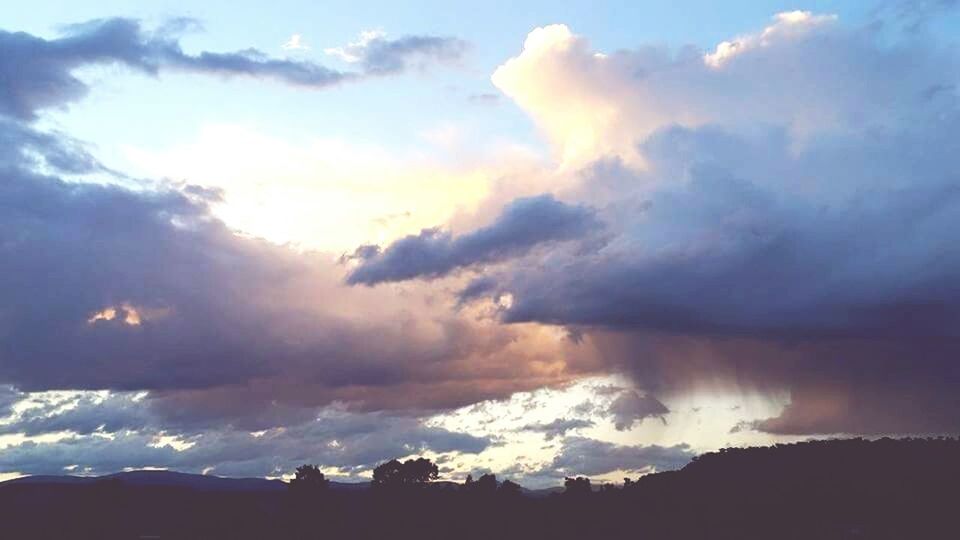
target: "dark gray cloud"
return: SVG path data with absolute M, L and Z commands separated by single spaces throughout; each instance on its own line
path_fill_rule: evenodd
M 689 462 L 695 454 L 684 444 L 667 447 L 657 445 L 641 446 L 618 445 L 613 443 L 580 437 L 569 437 L 564 440 L 561 452 L 542 470 L 538 474 L 559 477 L 580 475 L 591 476 L 602 475 L 617 471 L 642 471 L 647 472 L 679 469 Z
M 384 282 L 406 280 L 416 278 L 437 278 L 461 268 L 498 262 L 523 255 L 540 244 L 580 239 L 598 230 L 600 226 L 592 210 L 584 206 L 566 204 L 549 195 L 517 199 L 508 205 L 491 225 L 456 237 L 438 229 L 425 229 L 418 235 L 410 235 L 394 242 L 381 252 L 371 252 L 366 245 L 357 255 L 361 264 L 349 274 L 347 283 L 371 285 Z
M 205 51 L 195 54 L 183 52 L 176 37 L 189 21 L 177 20 L 153 30 L 147 30 L 135 19 L 109 18 L 69 26 L 61 37 L 48 40 L 21 32 L 0 31 L 0 114 L 29 120 L 41 109 L 60 106 L 80 98 L 88 91 L 86 85 L 72 73 L 83 65 L 118 64 L 153 75 L 165 70 L 175 70 L 225 76 L 245 76 L 268 79 L 309 88 L 322 88 L 370 76 L 398 74 L 414 63 L 457 60 L 466 46 L 460 40 L 427 36 L 410 36 L 396 40 L 378 39 L 365 54 L 362 72 L 341 72 L 307 61 L 274 58 L 254 49 L 223 53 Z
M 520 429 L 527 431 L 531 431 L 543 433 L 546 440 L 552 440 L 558 437 L 565 436 L 568 431 L 590 427 L 594 425 L 593 421 L 582 419 L 572 419 L 560 418 L 547 423 L 529 424 Z
M 633 390 L 627 390 L 619 394 L 611 403 L 606 413 L 613 418 L 615 428 L 619 431 L 631 429 L 637 422 L 641 422 L 647 418 L 661 418 L 670 412 L 668 408 L 651 395 L 643 395 Z

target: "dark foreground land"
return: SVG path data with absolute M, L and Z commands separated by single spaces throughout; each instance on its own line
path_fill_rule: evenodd
M 96 479 L 57 477 L 23 479 L 0 484 L 0 538 L 101 539 L 126 538 L 196 539 L 219 538 L 297 539 L 301 538 L 588 539 L 620 538 L 657 539 L 830 539 L 835 538 L 960 539 L 960 439 L 935 439 L 822 441 L 762 448 L 734 449 L 703 455 L 680 471 L 648 475 L 624 487 L 588 490 L 576 482 L 564 493 L 537 495 L 487 483 L 466 486 L 448 483 L 394 487 L 330 485 L 323 489 L 289 489 L 285 483 L 262 480 L 233 480 L 168 473 L 141 472 Z

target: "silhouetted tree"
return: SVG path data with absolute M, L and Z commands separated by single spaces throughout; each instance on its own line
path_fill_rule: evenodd
M 476 483 L 475 489 L 479 493 L 487 495 L 496 493 L 498 485 L 495 474 L 483 474 Z
M 588 477 L 565 477 L 564 485 L 565 489 L 564 494 L 576 496 L 588 495 L 592 492 L 591 483 Z
M 395 487 L 403 484 L 402 472 L 403 466 L 400 461 L 393 459 L 378 466 L 374 469 L 373 474 L 372 487 Z
M 403 463 L 402 470 L 402 474 L 405 484 L 422 485 L 437 479 L 439 476 L 439 471 L 438 466 L 428 459 L 420 457 L 414 460 L 408 460 Z
M 306 464 L 296 468 L 295 477 L 291 480 L 289 485 L 291 490 L 296 493 L 315 495 L 325 492 L 328 488 L 329 482 L 321 471 L 317 465 Z
M 427 458 L 418 458 L 406 461 L 402 463 L 394 459 L 380 465 L 374 469 L 372 486 L 380 488 L 423 485 L 437 479 L 439 475 L 439 467 Z

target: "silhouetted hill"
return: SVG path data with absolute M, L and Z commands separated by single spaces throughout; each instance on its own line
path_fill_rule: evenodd
M 652 534 L 679 534 L 681 538 L 709 536 L 709 531 L 723 531 L 714 537 L 737 538 L 855 538 L 960 538 L 960 530 L 953 520 L 960 484 L 960 442 L 954 438 L 885 440 L 870 441 L 862 439 L 819 441 L 756 448 L 728 449 L 702 455 L 681 470 L 645 476 L 624 490 L 625 500 L 639 508 Z M 676 516 L 675 522 L 664 516 Z
M 31 477 L 0 483 L 0 521 L 4 538 L 137 538 L 146 534 L 162 538 L 496 538 L 551 539 L 584 538 L 719 539 L 960 538 L 957 510 L 960 499 L 960 440 L 940 438 L 868 441 L 863 439 L 819 441 L 762 448 L 730 449 L 701 456 L 681 470 L 648 475 L 621 488 L 574 482 L 580 489 L 560 493 L 532 492 L 487 481 L 466 485 L 443 482 L 413 486 L 374 487 L 369 484 L 324 484 L 301 490 L 288 489 L 284 482 L 258 479 L 232 479 L 159 471 L 137 471 L 98 478 L 60 477 Z
M 0 485 L 27 485 L 31 484 L 46 485 L 92 485 L 100 482 L 115 481 L 128 486 L 147 486 L 182 487 L 202 491 L 270 491 L 279 492 L 287 490 L 287 485 L 284 481 L 258 478 L 230 478 L 155 470 L 137 470 L 96 477 L 62 476 L 29 476 L 10 480 Z

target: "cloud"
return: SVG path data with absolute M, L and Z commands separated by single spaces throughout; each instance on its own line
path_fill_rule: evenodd
M 76 466 L 76 470 L 89 474 L 104 474 L 130 468 L 158 467 L 190 472 L 204 471 L 229 476 L 276 476 L 292 472 L 295 467 L 305 462 L 320 463 L 325 466 L 342 470 L 345 476 L 353 477 L 388 459 L 430 452 L 441 454 L 474 454 L 482 451 L 490 444 L 488 439 L 426 426 L 414 419 L 373 414 L 353 414 L 333 408 L 322 411 L 319 417 L 298 425 L 254 434 L 226 429 L 210 430 L 174 437 L 155 430 L 104 432 L 91 435 L 79 434 L 48 442 L 27 441 L 0 449 L 0 470 L 15 471 L 25 474 L 63 474 L 66 467 Z M 59 415 L 65 422 L 73 413 L 68 411 Z M 90 408 L 90 403 L 81 403 L 74 410 Z
M 772 125 L 785 127 L 801 142 L 823 131 L 897 124 L 903 119 L 902 111 L 923 109 L 921 94 L 931 85 L 951 79 L 957 55 L 921 39 L 904 39 L 891 46 L 881 25 L 846 29 L 836 17 L 799 12 L 777 14 L 769 26 L 758 32 L 737 37 L 708 52 L 691 46 L 675 50 L 653 45 L 605 54 L 592 51 L 588 40 L 560 24 L 534 29 L 527 38 L 522 53 L 501 65 L 492 76 L 492 83 L 531 114 L 554 145 L 556 155 L 569 170 L 586 165 L 603 156 L 618 156 L 632 166 L 642 167 L 645 160 L 636 145 L 659 129 L 675 126 L 694 128 L 715 125 L 746 131 Z
M 387 39 L 384 32 L 377 30 L 361 32 L 358 40 L 342 47 L 327 48 L 323 52 L 349 63 L 360 64 L 366 73 L 382 75 L 401 72 L 415 65 L 422 65 L 426 62 L 454 63 L 460 60 L 468 47 L 467 43 L 457 38 L 429 36 L 404 36 L 394 40 Z
M 410 235 L 398 240 L 380 252 L 365 246 L 357 254 L 361 264 L 348 275 L 348 283 L 372 285 L 383 282 L 408 280 L 419 277 L 432 278 L 441 277 L 458 269 L 476 265 L 494 263 L 522 255 L 540 244 L 580 239 L 601 227 L 591 210 L 585 207 L 568 205 L 549 195 L 517 199 L 507 206 L 492 224 L 454 238 L 452 234 L 435 229 L 426 229 L 416 236 Z
M 301 34 L 294 33 L 281 47 L 286 50 L 303 51 L 310 50 L 310 46 L 307 45 L 303 40 Z
M 342 286 L 343 269 L 320 254 L 307 254 L 235 234 L 209 215 L 206 201 L 172 189 L 133 191 L 115 186 L 75 183 L 10 169 L 0 187 L 0 291 L 8 301 L 0 310 L 4 323 L 0 379 L 26 390 L 65 389 L 152 390 L 179 409 L 195 403 L 209 414 L 228 408 L 247 416 L 257 407 L 272 408 L 279 402 L 307 408 L 339 399 L 369 408 L 435 407 L 515 391 L 557 376 L 536 366 L 508 361 L 515 355 L 546 354 L 554 345 L 526 340 L 523 332 L 449 313 L 417 291 L 400 300 Z M 95 317 L 111 310 L 123 316 Z M 130 310 L 135 309 L 137 324 L 130 324 Z M 470 380 L 467 374 L 483 379 L 482 385 Z
M 13 405 L 17 403 L 22 397 L 21 393 L 11 386 L 0 385 L 0 419 L 1 419 L 11 414 Z
M 235 233 L 211 214 L 211 205 L 221 200 L 222 193 L 190 185 L 139 181 L 111 174 L 77 142 L 57 133 L 43 133 L 24 122 L 0 119 L 0 160 L 4 176 L 0 189 L 0 292 L 7 300 L 1 308 L 0 382 L 29 392 L 54 389 L 150 391 L 145 400 L 161 425 L 189 428 L 227 424 L 257 430 L 301 421 L 318 407 L 337 401 L 355 409 L 421 411 L 462 405 L 569 380 L 575 370 L 567 370 L 561 344 L 534 329 L 518 330 L 450 311 L 426 287 L 410 286 L 402 297 L 343 285 L 345 270 L 328 254 L 299 251 Z M 111 400 L 93 409 L 85 408 L 61 419 L 35 417 L 21 427 L 34 433 L 76 425 L 81 432 L 94 431 L 104 424 L 135 428 L 146 419 L 125 409 L 122 401 Z
M 694 455 L 687 445 L 683 444 L 667 447 L 655 445 L 643 446 L 620 445 L 604 441 L 580 437 L 569 437 L 564 440 L 561 452 L 546 466 L 539 473 L 558 477 L 583 475 L 588 476 L 599 476 L 619 471 L 632 472 L 651 472 L 678 469 L 690 461 Z
M 575 168 L 581 183 L 563 193 L 564 199 L 591 206 L 607 226 L 602 246 L 575 253 L 555 249 L 542 256 L 551 264 L 508 263 L 479 276 L 470 296 L 511 297 L 501 316 L 505 322 L 537 322 L 570 327 L 611 366 L 633 374 L 638 387 L 656 398 L 701 390 L 788 392 L 792 399 L 781 417 L 759 423 L 757 428 L 777 434 L 954 432 L 960 425 L 960 403 L 955 396 L 958 343 L 960 255 L 951 233 L 960 217 L 956 177 L 960 108 L 955 88 L 958 54 L 924 37 L 893 38 L 873 26 L 847 29 L 834 17 L 800 13 L 780 14 L 768 28 L 708 51 L 646 48 L 603 55 L 563 26 L 532 31 L 521 54 L 499 68 L 493 82 L 534 115 L 557 146 L 564 168 Z
M 497 105 L 500 101 L 500 95 L 493 93 L 477 93 L 468 95 L 468 101 L 471 103 L 481 105 Z
M 802 36 L 823 26 L 832 24 L 838 19 L 836 15 L 817 15 L 804 11 L 781 12 L 774 16 L 774 24 L 766 28 L 759 34 L 746 35 L 731 41 L 725 41 L 718 44 L 714 51 L 704 55 L 703 60 L 706 65 L 717 70 L 738 56 L 749 52 L 754 49 L 772 46 L 798 35 Z
M 450 61 L 458 58 L 463 45 L 459 40 L 429 36 L 411 36 L 392 41 L 379 38 L 369 44 L 364 52 L 361 72 L 339 72 L 312 62 L 273 58 L 255 49 L 223 53 L 206 51 L 192 54 L 182 51 L 176 35 L 190 25 L 188 20 L 178 20 L 152 31 L 144 29 L 135 19 L 112 18 L 95 20 L 69 26 L 61 37 L 49 40 L 21 32 L 0 31 L 0 76 L 5 82 L 0 88 L 0 113 L 20 119 L 33 119 L 38 110 L 65 105 L 82 97 L 88 87 L 73 75 L 74 70 L 85 65 L 119 64 L 153 75 L 170 70 L 225 76 L 243 76 L 266 79 L 308 88 L 323 88 L 372 76 L 396 74 L 405 70 L 415 57 L 421 63 L 433 60 Z
M 550 193 L 516 199 L 485 224 L 426 230 L 384 247 L 365 246 L 337 265 L 330 254 L 301 252 L 235 233 L 210 213 L 223 194 L 192 186 L 134 181 L 106 169 L 76 140 L 29 124 L 41 110 L 71 103 L 87 90 L 73 72 L 89 64 L 121 64 L 151 75 L 171 70 L 272 79 L 316 88 L 459 57 L 441 41 L 369 36 L 346 54 L 359 71 L 341 72 L 250 51 L 183 53 L 172 28 L 147 31 L 133 20 L 109 19 L 71 28 L 51 41 L 20 33 L 0 33 L 0 272 L 0 385 L 26 391 L 57 389 L 110 390 L 105 396 L 77 398 L 67 409 L 46 406 L 19 414 L 9 433 L 75 432 L 62 441 L 22 443 L 0 452 L 0 466 L 9 470 L 54 471 L 82 460 L 95 471 L 146 465 L 200 470 L 213 465 L 226 474 L 271 474 L 312 458 L 351 470 L 403 452 L 480 452 L 490 440 L 425 426 L 414 418 L 369 411 L 431 412 L 570 381 L 587 373 L 620 372 L 632 375 L 638 392 L 620 390 L 607 413 L 621 430 L 663 413 L 672 395 L 708 391 L 788 393 L 791 399 L 781 415 L 748 426 L 774 434 L 943 432 L 960 427 L 957 371 L 960 255 L 951 233 L 959 219 L 957 53 L 922 36 L 897 41 L 871 27 L 847 29 L 835 18 L 795 12 L 776 17 L 768 27 L 708 50 L 651 47 L 602 55 L 564 26 L 531 32 L 522 53 L 497 70 L 493 83 L 532 115 L 555 147 L 559 168 L 541 182 Z M 556 474 L 601 474 L 675 467 L 689 458 L 690 447 L 619 446 L 563 434 L 591 420 L 562 420 L 528 426 L 564 440 Z M 468 270 L 477 275 L 457 297 L 441 294 L 429 280 Z M 471 300 L 497 298 L 500 322 L 482 316 Z M 190 448 L 163 445 L 165 432 L 181 435 Z M 404 281 L 395 287 L 344 287 L 349 285 Z M 0 413 L 12 401 L 0 394 Z
M 632 390 L 627 390 L 618 395 L 611 403 L 607 412 L 613 418 L 615 427 L 619 432 L 631 429 L 637 422 L 641 422 L 647 418 L 661 418 L 670 412 L 662 403 L 652 396 L 644 395 Z
M 547 423 L 528 424 L 520 429 L 526 431 L 531 431 L 543 433 L 546 440 L 552 440 L 558 437 L 565 436 L 568 431 L 590 427 L 594 425 L 593 421 L 582 419 L 572 419 L 560 418 Z
M 81 393 L 71 399 L 42 401 L 36 406 L 25 409 L 8 424 L 0 425 L 0 434 L 21 434 L 29 437 L 48 433 L 71 432 L 80 435 L 87 435 L 97 432 L 113 433 L 118 431 L 139 430 L 152 425 L 156 425 L 156 419 L 147 408 L 142 396 L 134 393 L 120 393 L 103 396 L 98 393 Z
M 876 15 L 902 27 L 909 32 L 920 32 L 925 30 L 931 21 L 935 20 L 944 14 L 956 9 L 960 3 L 956 0 L 899 0 L 895 2 L 887 2 L 875 7 Z

